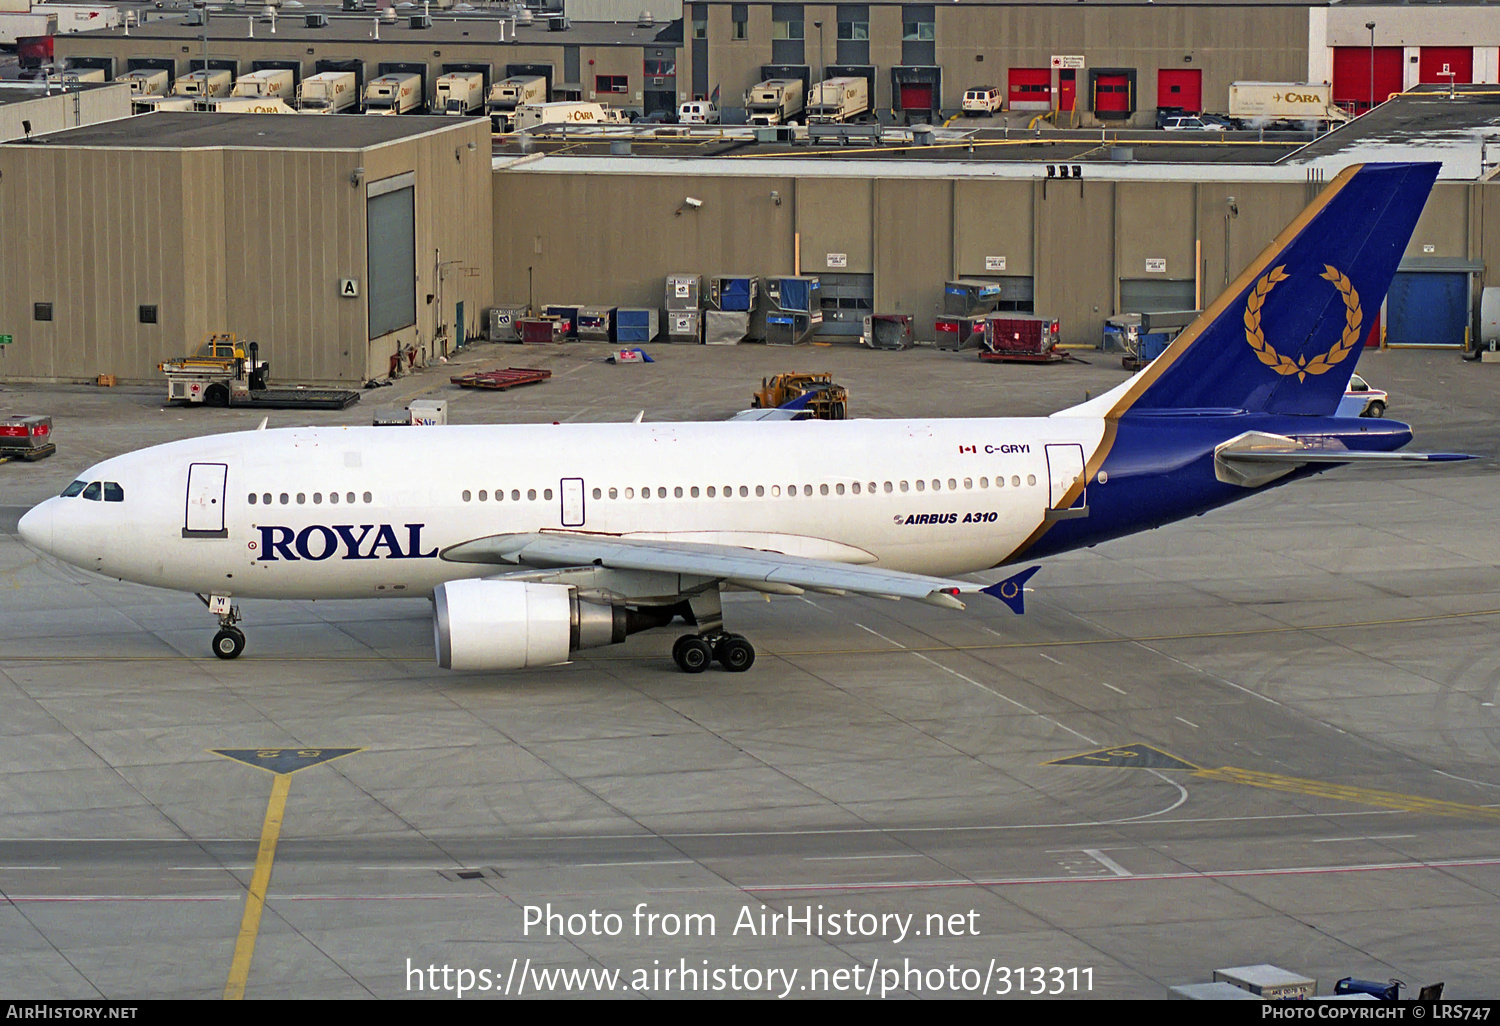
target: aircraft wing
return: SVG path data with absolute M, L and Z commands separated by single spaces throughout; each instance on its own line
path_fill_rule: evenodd
M 945 608 L 965 609 L 956 595 L 986 590 L 983 584 L 727 545 L 627 538 L 608 535 L 548 532 L 489 536 L 456 545 L 440 552 L 443 559 L 459 562 L 551 568 L 596 566 L 608 569 L 680 574 L 720 580 L 750 589 L 776 594 L 799 594 L 807 590 L 836 594 L 852 593 L 892 599 L 906 598 Z

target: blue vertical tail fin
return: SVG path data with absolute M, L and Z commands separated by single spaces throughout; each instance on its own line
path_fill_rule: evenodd
M 1431 190 L 1439 163 L 1355 165 L 1342 172 L 1179 337 L 1120 394 L 1108 414 L 1116 417 L 1131 410 L 1234 409 L 1280 414 L 1333 415 Z

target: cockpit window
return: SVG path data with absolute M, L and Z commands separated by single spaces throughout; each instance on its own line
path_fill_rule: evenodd
M 75 480 L 61 493 L 61 497 L 76 497 L 83 491 L 86 486 L 86 482 L 79 480 Z
M 104 482 L 103 489 L 104 500 L 108 502 L 123 502 L 124 496 L 123 488 L 118 483 L 112 482 Z
M 101 484 L 98 482 L 92 482 L 82 491 L 82 497 L 89 500 L 99 501 L 101 497 Z

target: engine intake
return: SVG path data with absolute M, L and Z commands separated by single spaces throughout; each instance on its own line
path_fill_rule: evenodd
M 439 585 L 435 590 L 434 640 L 439 667 L 457 670 L 509 670 L 566 663 L 572 651 L 622 642 L 632 630 L 632 615 L 625 607 L 582 601 L 573 588 L 562 585 L 476 579 L 464 579 Z

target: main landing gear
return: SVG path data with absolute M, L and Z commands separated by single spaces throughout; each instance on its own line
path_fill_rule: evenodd
M 229 660 L 235 659 L 244 651 L 247 636 L 235 625 L 241 618 L 237 605 L 233 604 L 228 596 L 204 596 L 200 594 L 199 599 L 219 618 L 220 629 L 214 637 L 211 645 L 213 653 L 220 659 Z
M 686 600 L 693 620 L 700 633 L 681 636 L 673 645 L 672 655 L 677 666 L 686 673 L 694 674 L 704 672 L 712 662 L 718 661 L 725 670 L 732 672 L 744 672 L 753 665 L 755 658 L 754 648 L 746 638 L 741 635 L 724 631 L 719 587 L 713 586 L 702 592 L 691 596 Z
M 672 657 L 680 669 L 687 673 L 702 673 L 716 659 L 725 670 L 732 672 L 744 672 L 753 665 L 755 658 L 754 648 L 745 637 L 733 633 L 720 633 L 713 635 L 684 635 L 673 644 Z

